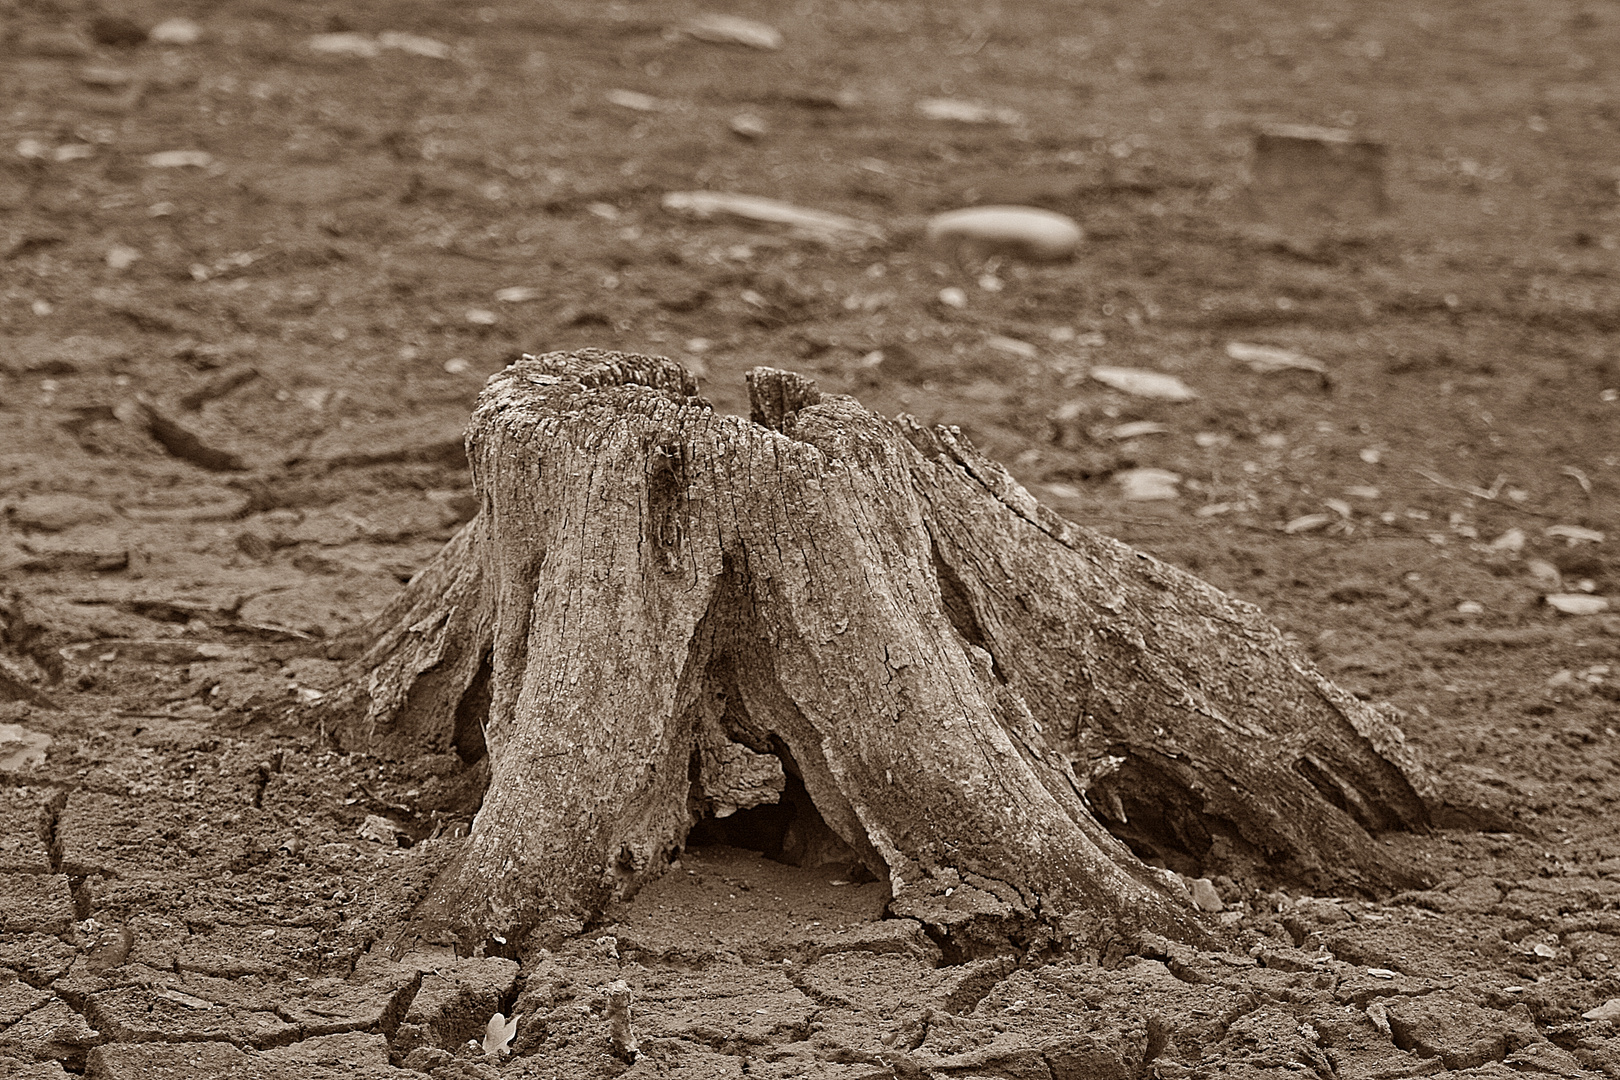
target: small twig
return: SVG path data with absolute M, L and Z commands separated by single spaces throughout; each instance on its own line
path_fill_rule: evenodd
M 1438 486 L 1451 490 L 1462 492 L 1489 501 L 1497 501 L 1506 481 L 1506 475 L 1498 475 L 1489 489 L 1484 489 L 1471 485 L 1455 483 L 1427 470 L 1415 467 L 1412 471 L 1422 476 Z

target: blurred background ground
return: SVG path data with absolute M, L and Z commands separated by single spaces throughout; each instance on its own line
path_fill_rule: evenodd
M 1620 993 L 1620 831 L 1613 825 L 1620 690 L 1620 520 L 1620 12 L 1599 2 L 806 3 L 728 6 L 780 36 L 730 42 L 689 3 L 192 3 L 95 6 L 69 0 L 0 3 L 0 638 L 14 678 L 1 718 L 0 1067 L 132 1077 L 155 1067 L 309 1075 L 340 1066 L 536 1076 L 616 1074 L 599 988 L 624 976 L 649 1005 L 642 1074 L 1087 1076 L 1616 1072 L 1620 1048 L 1599 1008 Z M 329 687 L 334 667 L 313 646 L 372 615 L 472 512 L 458 433 L 484 378 L 519 354 L 587 345 L 659 353 L 687 363 L 720 409 L 744 409 L 743 371 L 759 363 L 796 369 L 879 410 L 958 426 L 1058 512 L 1162 556 L 1263 607 L 1345 687 L 1404 709 L 1407 735 L 1478 809 L 1431 837 L 1392 837 L 1392 853 L 1432 865 L 1436 889 L 1403 897 L 1305 898 L 1226 873 L 1218 851 L 1180 871 L 1217 880 L 1236 945 L 1230 954 L 1143 953 L 1106 964 L 942 966 L 927 939 L 815 880 L 726 848 L 601 937 L 512 958 L 381 958 L 370 946 L 407 909 L 474 807 L 459 759 L 385 763 L 333 752 L 319 734 L 251 722 Z M 1384 213 L 1324 173 L 1325 216 L 1285 214 L 1253 191 L 1256 133 L 1272 123 L 1328 127 L 1383 146 Z M 924 243 L 929 214 L 1002 202 L 1067 213 L 1086 231 L 1073 260 L 1047 264 Z M 854 240 L 665 208 L 671 191 L 768 196 L 870 225 Z M 510 1054 L 447 1056 L 498 1009 L 526 1013 Z M 1174 375 L 1180 401 L 1100 381 L 1110 367 Z M 772 899 L 802 893 L 801 919 Z

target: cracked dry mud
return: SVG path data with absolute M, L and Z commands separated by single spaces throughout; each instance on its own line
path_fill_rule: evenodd
M 1620 615 L 1561 615 L 1544 597 L 1619 598 L 1620 160 L 1615 158 L 1620 18 L 1609 5 L 1520 0 L 1309 3 L 727 4 L 782 30 L 781 50 L 719 44 L 678 30 L 697 7 L 643 3 L 187 3 L 0 0 L 0 720 L 0 1076 L 41 1077 L 742 1077 L 1620 1076 L 1620 829 Z M 746 413 L 742 373 L 758 363 L 795 368 L 881 412 L 958 425 L 1046 504 L 1258 603 L 1344 687 L 1402 708 L 1407 731 L 1463 807 L 1431 833 L 1382 838 L 1433 885 L 1404 895 L 1318 897 L 1214 846 L 1144 852 L 1217 889 L 1225 947 L 1203 952 L 1149 937 L 1098 957 L 946 956 L 916 922 L 884 918 L 882 886 L 772 862 L 745 848 L 692 845 L 678 870 L 573 939 L 512 943 L 508 957 L 381 949 L 459 841 L 480 797 L 480 769 L 455 754 L 372 761 L 285 717 L 337 677 L 330 644 L 380 608 L 472 512 L 459 433 L 483 378 L 523 352 L 588 345 L 671 355 L 694 368 L 718 408 Z M 1387 146 L 1388 216 L 1303 225 L 1257 218 L 1244 187 L 1257 124 L 1345 125 Z M 920 241 L 926 215 L 974 203 L 1028 203 L 1073 215 L 1088 234 L 1075 261 L 1040 265 L 932 250 Z M 664 210 L 663 194 L 706 189 L 776 197 L 882 227 L 847 243 Z M 1135 398 L 1089 376 L 1094 367 L 1146 368 L 1181 379 L 1196 399 Z M 606 988 L 630 987 L 638 1061 L 614 1056 Z M 1327 369 L 1256 373 L 1231 343 L 1294 349 Z M 508 1053 L 474 1047 L 494 1012 L 520 1016 Z M 977 102 L 985 124 L 928 118 L 920 101 Z M 1123 497 L 1131 468 L 1162 469 L 1159 501 Z M 197 42 L 141 40 L 173 15 L 197 21 Z M 349 52 L 310 48 L 326 32 Z

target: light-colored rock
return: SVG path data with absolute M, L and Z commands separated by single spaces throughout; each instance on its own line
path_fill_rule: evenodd
M 1023 122 L 1023 116 L 1013 109 L 954 99 L 936 98 L 920 100 L 916 105 L 916 111 L 926 118 L 934 120 L 973 124 L 993 124 L 1016 125 Z
M 1124 498 L 1130 501 L 1166 501 L 1178 498 L 1178 486 L 1182 478 L 1179 474 L 1165 469 L 1144 467 L 1125 470 L 1114 474 L 1113 479 L 1119 484 Z
M 1583 1018 L 1595 1021 L 1605 1021 L 1613 1023 L 1620 1023 L 1620 998 L 1610 998 L 1604 1003 L 1582 1014 Z
M 734 116 L 728 122 L 729 130 L 740 137 L 752 140 L 763 138 L 770 133 L 770 128 L 766 121 L 758 115 L 750 113 L 742 113 Z
M 1016 254 L 1030 259 L 1056 261 L 1072 257 L 1083 239 L 1083 231 L 1075 221 L 1065 215 L 1037 208 L 1018 206 L 979 206 L 950 211 L 936 215 L 927 224 L 926 235 L 930 242 L 943 245 L 965 245 L 991 253 Z
M 372 58 L 380 55 L 381 47 L 377 41 L 368 35 L 353 32 L 320 33 L 305 40 L 305 46 L 312 51 L 328 55 L 362 58 Z
M 1211 880 L 1207 878 L 1192 879 L 1188 882 L 1191 892 L 1193 903 L 1201 910 L 1207 912 L 1219 912 L 1225 909 L 1225 905 L 1218 894 Z
M 199 24 L 189 18 L 173 17 L 160 22 L 150 31 L 149 40 L 161 44 L 183 46 L 197 43 L 202 38 L 202 30 Z
M 424 36 L 395 31 L 384 31 L 377 36 L 378 47 L 404 52 L 411 55 L 435 59 L 448 60 L 451 56 L 451 47 L 442 41 Z
M 784 225 L 797 231 L 828 239 L 882 240 L 885 234 L 877 226 L 842 215 L 803 208 L 774 199 L 729 193 L 701 191 L 669 192 L 661 200 L 664 209 L 701 218 L 728 216 L 754 222 Z
M 1291 349 L 1233 341 L 1226 344 L 1225 351 L 1228 356 L 1245 364 L 1257 373 L 1266 374 L 1287 370 L 1303 370 L 1320 373 L 1326 372 L 1326 365 L 1320 361 Z
M 1548 605 L 1563 614 L 1581 616 L 1600 614 L 1608 610 L 1610 606 L 1607 598 L 1578 593 L 1557 593 L 1546 595 L 1545 600 Z
M 620 88 L 606 90 L 603 96 L 610 104 L 634 111 L 651 113 L 664 111 L 669 108 L 668 103 L 651 95 Z
M 1179 402 L 1194 400 L 1198 395 L 1177 377 L 1144 369 L 1104 366 L 1091 368 L 1089 375 L 1092 379 L 1112 388 L 1133 396 Z
M 207 168 L 214 164 L 215 159 L 210 153 L 200 150 L 169 150 L 146 155 L 145 162 L 150 168 Z
M 759 21 L 722 13 L 705 13 L 693 17 L 682 24 L 681 31 L 696 39 L 717 44 L 736 44 L 763 50 L 780 50 L 784 43 L 783 35 L 774 27 Z

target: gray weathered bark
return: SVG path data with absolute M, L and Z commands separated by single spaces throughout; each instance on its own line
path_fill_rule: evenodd
M 587 920 L 664 870 L 698 819 L 776 801 L 786 789 L 813 804 L 823 836 L 799 844 L 859 861 L 891 886 L 893 912 L 916 917 L 962 949 L 996 939 L 1092 948 L 1141 928 L 1190 939 L 1205 933 L 1176 876 L 1142 862 L 1115 833 L 1144 853 L 1192 869 L 1216 856 L 1264 862 L 1273 874 L 1318 885 L 1387 888 L 1413 879 L 1383 858 L 1370 833 L 1425 827 L 1424 774 L 1386 715 L 1332 685 L 1253 608 L 1145 554 L 1057 518 L 952 430 L 881 418 L 790 373 L 761 368 L 751 373 L 752 420 L 714 413 L 683 369 L 666 360 L 589 350 L 527 358 L 490 380 L 469 426 L 468 451 L 482 510 L 375 624 L 347 691 L 330 696 L 327 715 L 348 744 L 393 753 L 487 745 L 491 782 L 470 834 L 418 914 L 471 940 Z

